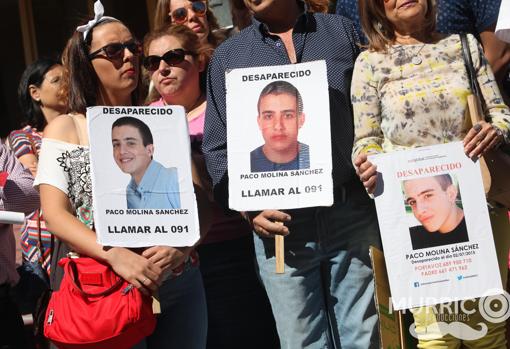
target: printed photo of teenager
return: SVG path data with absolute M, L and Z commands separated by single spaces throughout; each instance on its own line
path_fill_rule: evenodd
M 287 81 L 273 81 L 264 87 L 260 94 L 257 105 L 258 110 L 257 121 L 259 128 L 265 143 L 250 152 L 251 172 L 283 171 L 287 170 L 308 169 L 310 164 L 309 146 L 298 141 L 298 134 L 305 121 L 305 115 L 303 111 L 303 101 L 300 93 L 296 87 Z
M 157 161 L 153 159 L 154 149 L 153 137 L 149 127 L 142 121 L 134 117 L 125 116 L 118 119 L 112 124 L 112 138 L 113 156 L 118 167 L 125 173 L 131 175 L 131 179 L 126 188 L 127 209 L 176 209 L 181 207 L 179 192 L 178 172 L 176 167 L 166 168 Z
M 412 245 L 413 250 L 453 244 L 469 241 L 463 209 L 461 207 L 459 190 L 450 173 L 427 177 L 402 181 L 402 186 L 405 200 L 406 212 L 410 208 L 414 216 L 420 224 L 409 228 Z

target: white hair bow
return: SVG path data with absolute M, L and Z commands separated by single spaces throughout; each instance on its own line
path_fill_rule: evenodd
M 85 40 L 89 32 L 94 26 L 103 21 L 109 19 L 117 21 L 119 21 L 115 18 L 107 16 L 103 16 L 104 12 L 104 8 L 100 0 L 97 0 L 94 4 L 94 15 L 95 13 L 94 19 L 90 20 L 87 24 L 76 27 L 76 31 L 81 32 L 83 32 L 83 39 Z

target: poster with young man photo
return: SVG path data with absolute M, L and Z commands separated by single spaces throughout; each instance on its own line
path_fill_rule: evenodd
M 98 242 L 104 245 L 130 247 L 138 247 L 158 245 L 177 246 L 191 246 L 199 239 L 199 230 L 195 196 L 191 176 L 190 143 L 188 135 L 186 118 L 182 107 L 96 107 L 88 109 L 87 114 L 90 139 L 91 172 L 94 215 Z
M 412 246 L 413 250 L 459 243 L 469 241 L 462 202 L 457 180 L 455 175 L 447 173 L 437 175 L 410 179 L 402 181 L 402 188 L 406 210 L 408 214 L 413 216 L 416 220 L 409 228 Z
M 474 162 L 465 155 L 462 142 L 429 146 L 369 156 L 370 161 L 377 166 L 378 178 L 374 195 L 394 309 L 398 310 L 499 294 L 502 288 L 492 231 L 478 162 Z
M 278 66 L 235 69 L 226 74 L 227 117 L 227 148 L 229 179 L 229 207 L 241 211 L 248 211 L 266 209 L 286 209 L 317 206 L 331 206 L 333 199 L 330 120 L 326 67 L 324 60 L 306 63 Z

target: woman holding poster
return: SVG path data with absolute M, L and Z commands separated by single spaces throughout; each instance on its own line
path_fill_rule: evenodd
M 459 35 L 444 36 L 435 32 L 435 2 L 431 0 L 421 0 L 410 2 L 394 0 L 366 0 L 360 2 L 361 22 L 370 47 L 357 58 L 353 76 L 351 92 L 354 111 L 355 135 L 353 158 L 359 177 L 369 193 L 374 192 L 376 185 L 376 167 L 367 159 L 367 155 L 447 142 L 463 140 L 466 155 L 475 159 L 504 142 L 508 142 L 510 126 L 510 111 L 501 98 L 494 76 L 480 46 L 473 36 L 468 35 L 471 56 L 486 106 L 485 111 L 486 121 L 479 122 L 470 129 L 466 129 L 465 123 L 467 104 L 466 97 L 470 92 L 468 77 L 464 63 Z M 490 332 L 481 339 L 471 342 L 471 348 L 505 348 L 505 323 L 487 323 Z M 419 348 L 455 348 L 461 341 L 449 334 L 439 333 L 439 339 L 431 340 L 419 335 Z M 418 332 L 435 321 L 434 314 L 427 317 L 423 307 L 413 311 Z M 478 316 L 473 316 L 466 324 L 473 327 Z M 499 218 L 506 216 L 499 212 Z
M 240 342 L 245 342 L 256 348 L 276 348 L 278 344 L 274 321 L 266 294 L 257 277 L 254 264 L 254 254 L 250 228 L 239 214 L 227 217 L 219 206 L 213 205 L 212 212 L 214 217 L 212 226 L 198 248 L 207 302 L 209 324 L 207 343 L 207 348 L 237 348 Z M 186 109 L 192 148 L 192 156 L 197 164 L 204 164 L 200 176 L 204 183 L 209 183 L 201 150 L 206 106 L 205 93 L 200 87 L 199 75 L 204 70 L 212 50 L 209 45 L 201 45 L 198 37 L 188 28 L 178 25 L 172 25 L 149 33 L 144 39 L 144 66 L 148 70 L 155 89 L 161 97 L 150 104 L 154 106 L 173 105 L 182 105 Z
M 45 130 L 36 182 L 40 189 L 41 201 L 48 227 L 58 238 L 79 253 L 109 264 L 115 272 L 142 292 L 148 294 L 158 290 L 161 304 L 161 313 L 158 317 L 156 330 L 147 340 L 148 348 L 203 348 L 205 344 L 207 322 L 204 293 L 200 273 L 193 260 L 174 258 L 182 252 L 172 247 L 160 246 L 150 247 L 138 253 L 129 249 L 116 247 L 106 248 L 97 243 L 92 216 L 92 200 L 88 138 L 85 116 L 86 108 L 94 105 L 123 106 L 138 105 L 144 88 L 140 83 L 141 46 L 126 26 L 115 18 L 103 16 L 103 7 L 98 0 L 94 6 L 95 18 L 77 29 L 68 42 L 63 55 L 65 71 L 64 82 L 71 114 L 58 116 Z M 57 275 L 53 288 L 58 289 L 59 280 Z M 55 258 L 62 257 L 62 253 L 55 253 Z

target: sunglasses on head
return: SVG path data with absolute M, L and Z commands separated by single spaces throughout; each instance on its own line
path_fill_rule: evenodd
M 188 16 L 188 7 L 180 7 L 171 12 L 170 15 L 173 23 L 178 24 L 182 24 L 187 20 Z M 191 9 L 197 16 L 201 17 L 205 16 L 207 9 L 207 5 L 205 1 L 192 1 L 191 4 Z
M 89 59 L 93 59 L 99 56 L 102 51 L 106 57 L 114 60 L 122 58 L 124 54 L 124 50 L 127 48 L 133 55 L 139 55 L 142 51 L 140 43 L 136 41 L 132 40 L 125 43 L 113 43 L 106 45 L 98 50 L 95 51 L 89 54 Z
M 190 55 L 194 56 L 195 54 L 191 52 L 179 48 L 179 49 L 170 50 L 161 56 L 152 55 L 145 57 L 143 61 L 143 65 L 147 70 L 151 71 L 155 71 L 159 69 L 160 61 L 163 60 L 167 65 L 172 66 L 176 65 L 183 62 L 186 55 Z

